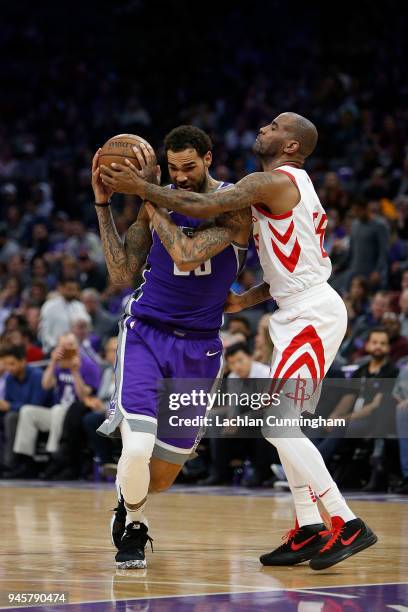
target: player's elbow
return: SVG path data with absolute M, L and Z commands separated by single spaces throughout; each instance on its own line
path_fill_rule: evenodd
M 193 270 L 197 267 L 197 262 L 192 260 L 188 255 L 189 254 L 182 254 L 181 256 L 177 257 L 174 261 L 179 271 L 184 272 L 189 272 Z
M 183 261 L 183 260 L 178 263 L 180 264 L 176 264 L 179 270 L 183 272 L 189 272 L 193 270 L 197 267 L 197 263 L 195 262 Z

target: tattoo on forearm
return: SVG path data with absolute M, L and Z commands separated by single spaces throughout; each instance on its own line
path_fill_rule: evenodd
M 214 192 L 203 194 L 178 190 L 165 189 L 156 185 L 144 183 L 143 190 L 140 194 L 143 198 L 153 202 L 160 206 L 199 218 L 206 218 L 226 212 L 248 207 L 257 200 L 259 195 L 271 185 L 271 175 L 267 173 L 256 173 L 244 178 L 231 188 L 218 190 Z
M 123 243 L 117 231 L 110 207 L 105 208 L 98 208 L 97 212 L 101 239 L 106 262 L 109 274 L 114 283 L 132 282 L 134 276 L 141 268 L 144 265 L 151 242 L 150 232 L 146 226 L 136 221 L 129 229 Z
M 232 230 L 228 227 L 213 225 L 204 229 L 198 229 L 191 238 L 183 233 L 182 229 L 174 224 L 168 214 L 162 210 L 157 210 L 153 218 L 153 225 L 167 251 L 175 262 L 182 262 L 191 265 L 195 264 L 198 266 L 206 260 L 212 257 L 224 249 L 232 241 Z

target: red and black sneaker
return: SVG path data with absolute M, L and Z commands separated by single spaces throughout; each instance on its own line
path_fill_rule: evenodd
M 260 562 L 266 566 L 290 566 L 310 560 L 324 545 L 329 538 L 325 525 L 323 523 L 315 524 L 299 527 L 297 519 L 295 526 L 283 537 L 284 543 L 270 553 L 260 556 Z
M 336 564 L 376 543 L 378 538 L 362 520 L 358 518 L 345 522 L 341 517 L 336 516 L 332 518 L 332 528 L 330 532 L 326 532 L 331 536 L 326 543 L 310 561 L 310 567 L 315 570 L 322 570 Z

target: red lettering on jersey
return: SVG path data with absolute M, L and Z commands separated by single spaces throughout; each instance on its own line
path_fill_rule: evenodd
M 283 265 L 289 272 L 293 273 L 299 260 L 301 248 L 296 237 L 293 248 L 289 255 L 286 255 L 278 246 L 272 238 L 271 241 L 272 247 L 275 254 Z M 269 221 L 268 225 L 274 237 L 281 243 L 285 245 L 287 244 L 293 233 L 294 229 L 294 222 L 292 220 L 284 234 L 282 234 L 275 229 Z
M 315 225 L 315 233 L 319 236 L 320 242 L 320 248 L 323 259 L 324 258 L 328 257 L 328 253 L 325 250 L 323 245 L 324 245 L 325 230 L 327 225 L 327 215 L 323 213 L 317 227 Z M 313 216 L 314 221 L 318 217 L 319 213 L 314 211 Z

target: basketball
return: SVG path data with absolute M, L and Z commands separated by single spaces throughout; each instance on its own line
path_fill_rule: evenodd
M 104 165 L 109 167 L 111 163 L 116 163 L 123 164 L 126 158 L 134 164 L 136 168 L 140 169 L 140 165 L 133 150 L 133 146 L 137 145 L 141 143 L 148 144 L 146 140 L 139 136 L 132 134 L 119 134 L 109 139 L 102 147 L 99 156 L 99 165 Z

